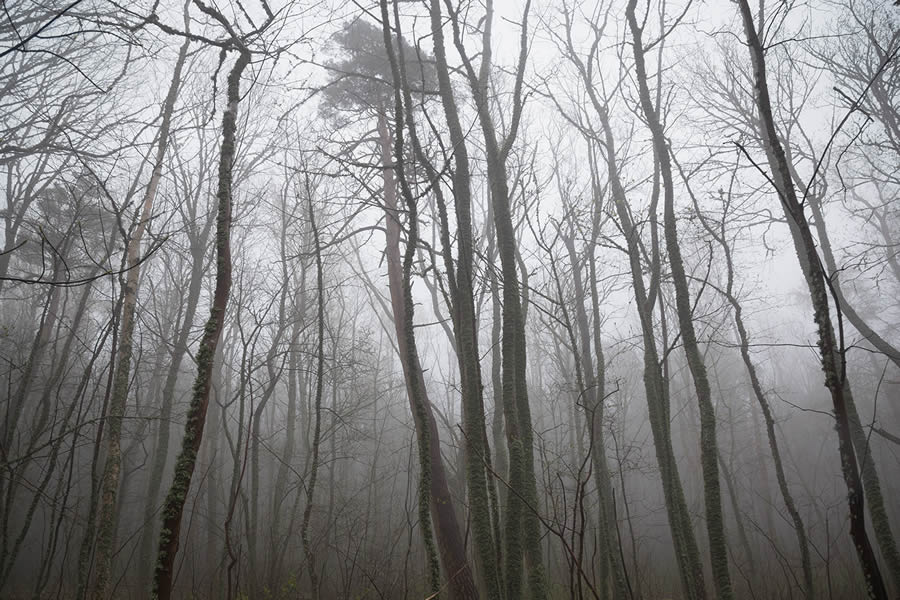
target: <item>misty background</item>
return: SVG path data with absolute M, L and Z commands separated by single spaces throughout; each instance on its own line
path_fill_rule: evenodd
M 0 14 L 0 424 L 0 598 L 456 599 L 895 598 L 900 591 L 900 330 L 900 8 L 885 0 L 761 1 L 599 0 L 308 2 L 298 0 L 18 1 Z

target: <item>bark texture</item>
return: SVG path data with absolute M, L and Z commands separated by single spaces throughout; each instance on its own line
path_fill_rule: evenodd
M 99 600 L 109 597 L 112 572 L 112 557 L 117 524 L 117 502 L 122 462 L 121 449 L 121 430 L 129 388 L 140 268 L 140 252 L 144 231 L 152 215 L 153 205 L 162 175 L 163 164 L 169 141 L 172 116 L 190 41 L 185 40 L 180 49 L 169 89 L 161 111 L 162 120 L 159 132 L 155 158 L 149 181 L 145 191 L 138 221 L 127 247 L 127 271 L 124 288 L 117 361 L 106 427 L 106 459 L 101 485 L 102 489 L 99 509 L 96 557 L 96 578 L 93 596 Z
M 439 430 L 428 396 L 417 348 L 414 327 L 414 306 L 412 296 L 412 268 L 419 237 L 418 210 L 417 203 L 406 177 L 403 130 L 408 127 L 412 143 L 422 154 L 413 122 L 412 101 L 405 63 L 392 48 L 386 0 L 382 0 L 381 7 L 384 24 L 384 37 L 395 86 L 393 156 L 396 162 L 391 170 L 391 135 L 383 118 L 379 125 L 382 147 L 387 237 L 387 257 L 390 291 L 395 327 L 409 399 L 415 420 L 420 452 L 423 522 L 426 548 L 434 543 L 426 527 L 429 515 L 434 524 L 437 545 L 451 598 L 474 599 L 478 594 L 467 558 L 441 454 Z M 403 198 L 406 206 L 408 234 L 406 251 L 400 264 L 400 224 L 392 172 L 397 173 Z M 432 592 L 437 593 L 441 587 L 434 547 L 429 547 L 432 576 Z M 400 40 L 399 8 L 394 3 L 394 25 Z M 451 280 L 453 276 L 452 261 L 445 256 Z M 449 240 L 443 240 L 444 252 L 449 253 Z
M 826 274 L 818 256 L 815 242 L 792 182 L 790 168 L 775 125 L 766 75 L 765 51 L 756 28 L 752 12 L 747 0 L 737 0 L 754 70 L 755 97 L 761 135 L 772 179 L 789 224 L 795 248 L 810 295 L 818 337 L 818 344 L 826 388 L 830 391 L 838 436 L 842 475 L 847 486 L 851 536 L 858 556 L 869 596 L 877 600 L 886 600 L 887 594 L 875 554 L 868 537 L 865 524 L 865 496 L 853 444 L 848 405 L 850 391 L 843 348 L 839 346 L 831 318 Z
M 240 99 L 240 85 L 242 74 L 250 62 L 250 52 L 241 48 L 227 78 L 226 106 L 222 120 L 222 141 L 219 162 L 218 177 L 216 231 L 216 277 L 210 315 L 206 323 L 197 356 L 197 376 L 194 383 L 181 451 L 176 462 L 173 481 L 166 498 L 162 514 L 163 522 L 160 536 L 151 595 L 154 599 L 167 600 L 171 597 L 174 580 L 174 561 L 178 550 L 182 516 L 189 491 L 205 425 L 213 374 L 214 357 L 223 330 L 232 280 L 231 239 L 232 213 L 232 182 L 236 148 L 238 107 Z
M 699 348 L 694 325 L 691 299 L 678 238 L 674 201 L 674 184 L 669 149 L 658 108 L 653 103 L 649 89 L 641 27 L 638 23 L 636 13 L 636 0 L 630 0 L 626 9 L 626 15 L 632 35 L 632 41 L 641 108 L 652 137 L 655 158 L 659 165 L 663 188 L 664 224 L 664 236 L 675 294 L 677 316 L 684 350 L 697 397 L 700 420 L 700 457 L 704 490 L 708 542 L 716 595 L 721 600 L 730 600 L 733 596 L 728 564 L 728 556 L 718 468 L 718 449 L 716 433 L 716 416 L 706 366 Z

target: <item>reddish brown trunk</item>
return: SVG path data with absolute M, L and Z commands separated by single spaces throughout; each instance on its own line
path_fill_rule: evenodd
M 406 297 L 404 291 L 400 242 L 400 229 L 397 198 L 391 158 L 392 137 L 388 128 L 385 117 L 380 115 L 378 125 L 382 155 L 386 228 L 386 258 L 391 303 L 400 359 L 412 412 L 415 418 L 418 413 L 412 389 L 416 386 L 420 392 L 425 415 L 425 424 L 416 417 L 416 429 L 419 436 L 426 427 L 429 441 L 429 458 L 431 473 L 429 489 L 429 502 L 438 548 L 452 598 L 463 599 L 478 599 L 478 592 L 468 563 L 441 456 L 439 430 L 427 396 L 424 378 L 420 364 L 411 365 L 409 360 L 408 333 L 404 317 Z M 417 377 L 415 385 L 411 377 Z

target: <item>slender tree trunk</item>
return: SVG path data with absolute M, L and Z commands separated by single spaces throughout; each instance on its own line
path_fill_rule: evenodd
M 491 344 L 491 377 L 493 404 L 493 410 L 491 427 L 495 458 L 494 463 L 497 473 L 507 473 L 509 466 L 508 455 L 504 437 L 503 417 L 504 413 L 502 390 L 502 357 L 501 348 L 502 306 L 498 276 L 494 266 L 497 258 L 496 243 L 496 235 L 492 224 L 488 224 L 489 234 L 487 254 L 489 264 L 488 271 L 492 311 Z M 503 486 L 499 491 L 500 499 L 500 515 L 504 515 L 507 491 Z M 488 209 L 489 215 L 488 219 L 492 222 L 492 212 L 489 204 Z
M 430 0 L 430 16 L 439 89 L 443 108 L 454 151 L 453 191 L 458 235 L 457 278 L 453 310 L 462 391 L 463 425 L 465 434 L 466 476 L 470 515 L 474 541 L 476 565 L 487 600 L 501 599 L 501 565 L 499 551 L 499 540 L 495 539 L 488 488 L 492 483 L 488 481 L 485 464 L 490 455 L 482 434 L 485 427 L 485 418 L 477 336 L 477 321 L 474 302 L 471 176 L 467 148 L 466 135 L 461 123 L 452 85 L 444 46 L 443 21 L 439 0 Z
M 162 175 L 163 163 L 168 146 L 171 122 L 189 44 L 187 40 L 181 46 L 168 92 L 161 112 L 162 118 L 154 164 L 144 196 L 139 220 L 127 247 L 127 272 L 125 284 L 117 361 L 107 425 L 106 460 L 102 481 L 102 494 L 98 517 L 97 572 L 93 597 L 99 600 L 107 598 L 110 592 L 112 564 L 112 553 L 115 540 L 117 495 L 119 490 L 121 465 L 121 428 L 129 389 L 139 274 L 140 249 L 145 228 L 152 215 L 153 205 Z
M 279 542 L 277 537 L 281 532 L 281 518 L 282 506 L 288 496 L 286 491 L 289 479 L 289 468 L 292 464 L 297 445 L 296 434 L 298 419 L 298 405 L 306 401 L 300 394 L 303 379 L 298 375 L 301 367 L 300 337 L 306 318 L 306 263 L 302 262 L 300 268 L 300 281 L 294 304 L 294 321 L 291 327 L 291 334 L 289 346 L 287 393 L 288 404 L 285 426 L 285 440 L 274 485 L 272 502 L 273 558 L 269 582 L 273 582 L 280 572 L 285 556 L 284 545 L 290 537 L 289 533 L 283 536 L 283 542 Z
M 316 265 L 317 289 L 317 338 L 316 381 L 313 410 L 313 433 L 311 443 L 311 458 L 309 475 L 306 486 L 306 501 L 300 531 L 313 600 L 319 600 L 319 583 L 315 558 L 309 536 L 309 531 L 319 464 L 319 456 L 321 437 L 321 419 L 325 357 L 324 353 L 325 321 L 324 272 L 321 253 L 320 233 L 316 225 L 311 191 L 307 185 L 308 212 L 313 240 Z
M 664 210 L 664 234 L 675 292 L 678 320 L 685 353 L 697 396 L 701 429 L 700 458 L 704 489 L 708 541 L 716 594 L 720 600 L 731 600 L 733 596 L 728 565 L 728 556 L 718 469 L 718 448 L 716 436 L 716 417 L 706 367 L 699 349 L 693 322 L 690 293 L 678 239 L 674 202 L 674 185 L 668 145 L 658 111 L 652 101 L 647 78 L 641 27 L 638 23 L 635 12 L 637 0 L 630 0 L 625 11 L 632 35 L 636 73 L 641 107 L 652 135 L 655 158 L 659 163 L 663 186 Z
M 427 395 L 424 378 L 419 360 L 413 326 L 414 311 L 411 276 L 412 264 L 418 242 L 418 211 L 415 199 L 407 181 L 403 158 L 404 98 L 409 109 L 411 101 L 403 61 L 398 62 L 392 46 L 386 0 L 381 0 L 385 46 L 387 50 L 395 85 L 395 119 L 394 154 L 400 187 L 407 207 L 409 236 L 401 270 L 399 250 L 400 235 L 399 214 L 390 170 L 384 169 L 385 180 L 386 219 L 389 239 L 386 252 L 388 257 L 389 280 L 395 327 L 410 401 L 415 419 L 419 444 L 422 476 L 420 502 L 427 502 L 435 525 L 437 542 L 452 598 L 463 599 L 477 599 L 478 594 L 465 554 L 465 550 L 448 485 L 440 449 L 439 431 Z M 383 117 L 380 124 L 383 159 L 390 159 L 390 135 Z M 436 556 L 429 557 L 433 594 L 440 590 L 440 579 Z M 395 3 L 394 8 L 395 26 L 399 34 L 399 13 Z M 411 110 L 406 112 L 411 132 L 413 127 Z M 429 544 L 433 544 L 424 531 L 426 548 L 430 554 Z M 428 521 L 428 511 L 423 511 L 423 521 Z
M 582 279 L 582 264 L 577 255 L 573 231 L 563 237 L 572 269 L 575 292 L 575 318 L 580 340 L 579 359 L 584 376 L 583 403 L 599 500 L 598 523 L 599 544 L 601 549 L 601 580 L 605 582 L 611 577 L 614 600 L 624 600 L 627 596 L 626 579 L 619 546 L 616 536 L 614 501 L 607 458 L 603 422 L 605 388 L 602 343 L 599 337 L 599 300 L 596 289 L 595 268 L 593 252 L 596 235 L 592 235 L 590 247 L 585 251 L 588 255 L 592 305 L 594 320 L 593 349 L 591 343 L 591 332 L 585 307 L 585 285 Z M 592 354 L 598 370 L 595 377 L 594 363 L 591 359 Z
M 749 567 L 748 571 L 749 579 L 752 583 L 757 571 L 756 566 L 755 559 L 744 524 L 744 519 L 741 513 L 736 486 L 733 475 L 723 455 L 720 451 L 718 458 L 722 473 L 722 477 L 725 482 L 731 507 L 733 513 L 739 541 L 743 549 Z
M 216 281 L 210 316 L 206 324 L 197 357 L 198 373 L 194 385 L 181 451 L 176 462 L 173 481 L 163 508 L 163 520 L 155 569 L 152 595 L 153 599 L 170 600 L 174 581 L 174 561 L 178 550 L 182 516 L 187 499 L 206 420 L 216 350 L 224 325 L 232 279 L 231 275 L 232 175 L 236 151 L 237 121 L 241 76 L 252 58 L 248 50 L 242 48 L 227 78 L 227 104 L 223 113 L 222 142 L 219 162 L 218 207 L 216 226 Z
M 649 217 L 652 239 L 649 287 L 644 280 L 643 254 L 639 230 L 632 217 L 617 161 L 616 146 L 606 100 L 599 95 L 599 91 L 593 80 L 593 70 L 580 58 L 572 40 L 572 23 L 570 13 L 564 12 L 568 58 L 576 68 L 600 125 L 598 137 L 588 135 L 589 155 L 594 156 L 594 144 L 600 147 L 604 153 L 614 210 L 625 238 L 635 302 L 641 326 L 644 368 L 643 379 L 653 443 L 661 478 L 666 509 L 683 591 L 686 598 L 696 600 L 706 598 L 702 565 L 672 447 L 667 376 L 667 362 L 665 356 L 661 365 L 656 345 L 653 316 L 659 288 L 659 256 L 656 229 L 657 186 L 655 177 Z
M 436 424 L 427 399 L 427 392 L 416 348 L 411 315 L 407 315 L 407 310 L 412 311 L 411 286 L 400 251 L 400 218 L 393 177 L 391 136 L 384 116 L 379 116 L 379 129 L 382 149 L 385 213 L 387 235 L 386 256 L 390 296 L 398 350 L 416 433 L 419 453 L 420 480 L 419 515 L 429 572 L 429 582 L 433 594 L 440 585 L 440 571 L 431 522 L 433 517 L 437 526 L 438 516 L 437 512 L 430 514 L 429 507 L 440 508 L 442 503 L 452 510 L 452 503 L 443 473 L 443 465 L 438 448 L 436 453 L 438 464 L 433 464 L 432 447 L 438 445 Z M 435 476 L 442 481 L 443 485 L 434 485 Z M 397 170 L 401 169 L 401 157 L 397 157 Z M 456 536 L 462 549 L 462 542 L 457 529 Z M 407 239 L 407 247 L 411 246 L 415 240 Z M 433 497 L 432 491 L 439 493 L 439 497 Z M 416 226 L 410 222 L 410 228 L 415 230 Z
M 640 321 L 644 348 L 644 384 L 655 451 L 662 481 L 665 503 L 684 595 L 690 600 L 697 600 L 706 598 L 702 565 L 673 451 L 669 418 L 669 398 L 656 345 L 653 323 L 653 306 L 649 301 L 648 290 L 643 278 L 639 233 L 628 208 L 626 194 L 618 172 L 615 156 L 615 145 L 608 114 L 604 105 L 595 99 L 594 104 L 601 122 L 606 150 L 606 158 L 615 209 L 625 235 L 636 305 Z M 657 284 L 651 283 L 651 289 Z
M 700 214 L 699 204 L 692 194 L 694 205 L 703 226 L 722 248 L 726 272 L 726 285 L 723 291 L 726 299 L 732 307 L 741 357 L 747 371 L 753 393 L 762 414 L 779 490 L 791 520 L 800 551 L 803 576 L 804 594 L 808 600 L 814 598 L 814 587 L 810 553 L 806 530 L 787 481 L 775 428 L 775 420 L 760 381 L 755 364 L 750 355 L 750 339 L 744 323 L 742 306 L 733 292 L 734 282 L 734 274 L 732 254 L 724 233 L 724 216 L 718 232 Z
M 826 274 L 817 254 L 816 246 L 791 179 L 790 170 L 785 153 L 778 136 L 773 116 L 766 77 L 765 52 L 756 27 L 748 0 L 737 0 L 754 70 L 756 104 L 759 115 L 759 125 L 772 178 L 789 224 L 795 248 L 810 294 L 818 336 L 818 343 L 826 387 L 831 395 L 838 434 L 842 473 L 847 487 L 850 518 L 850 532 L 861 566 L 869 596 L 876 600 L 887 600 L 887 593 L 875 555 L 869 540 L 865 524 L 865 499 L 854 450 L 847 401 L 850 394 L 843 348 L 838 345 L 830 314 Z
M 488 95 L 488 83 L 491 66 L 491 34 L 493 23 L 493 1 L 488 0 L 485 5 L 481 66 L 477 75 L 468 58 L 460 31 L 459 15 L 452 15 L 451 23 L 456 47 L 464 61 L 484 140 L 490 192 L 502 277 L 502 390 L 507 440 L 509 448 L 509 492 L 504 523 L 504 568 L 507 598 L 519 598 L 522 594 L 523 566 L 527 567 L 528 594 L 536 600 L 543 600 L 547 594 L 541 543 L 541 530 L 534 464 L 534 450 L 531 411 L 528 399 L 526 371 L 527 367 L 525 324 L 518 270 L 517 242 L 513 223 L 506 160 L 517 130 L 521 107 L 521 70 L 527 51 L 528 13 L 531 3 L 526 1 L 520 41 L 519 68 L 516 85 L 514 112 L 510 134 L 501 142 L 496 129 Z

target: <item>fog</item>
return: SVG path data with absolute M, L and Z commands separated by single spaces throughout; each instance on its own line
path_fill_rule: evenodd
M 23 1 L 4 4 L 0 42 L 0 598 L 451 599 L 888 599 L 900 595 L 900 255 L 900 7 L 885 0 L 733 3 L 651 0 L 418 0 L 338 3 L 291 0 Z

